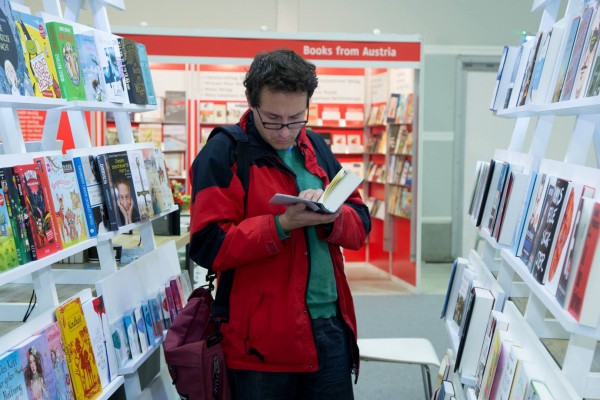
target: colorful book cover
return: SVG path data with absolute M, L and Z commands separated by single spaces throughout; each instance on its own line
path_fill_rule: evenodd
M 88 233 L 90 237 L 96 236 L 100 233 L 104 233 L 108 231 L 106 227 L 108 218 L 106 211 L 106 207 L 101 183 L 98 176 L 98 172 L 95 166 L 95 161 L 94 156 L 81 156 L 73 157 L 73 162 L 77 176 L 81 196 L 84 208 L 87 226 L 88 226 Z
M 151 191 L 144 160 L 143 155 L 141 150 L 129 150 L 127 153 L 129 160 L 129 164 L 131 172 L 131 177 L 133 184 L 133 196 L 135 197 L 141 221 L 146 220 L 154 215 L 154 209 L 152 203 Z
M 175 306 L 178 314 L 183 310 L 183 306 L 182 293 L 180 289 L 180 284 L 178 284 L 178 282 L 177 278 L 172 278 L 169 283 Z
M 123 321 L 128 341 L 130 346 L 131 354 L 132 358 L 138 357 L 141 353 L 141 349 L 134 314 L 133 309 L 125 313 L 123 317 Z
M 52 207 L 62 242 L 63 248 L 67 248 L 75 244 L 88 239 L 88 231 L 84 209 L 78 182 L 72 159 L 68 156 L 64 155 L 58 156 L 48 156 L 34 159 L 41 167 L 43 171 L 47 176 L 50 185 L 51 203 Z
M 148 339 L 147 331 L 146 329 L 146 325 L 142 311 L 141 304 L 138 304 L 133 310 L 136 327 L 137 332 L 140 345 L 141 352 L 146 353 L 151 345 Z
M 577 16 L 571 23 L 569 32 L 560 64 L 557 64 L 559 67 L 556 84 L 554 90 L 552 98 L 552 102 L 557 102 L 560 100 L 561 94 L 570 60 L 574 44 L 576 39 L 581 17 Z
M 154 327 L 150 310 L 147 303 L 141 304 L 141 309 L 145 324 L 147 339 L 150 346 L 152 346 L 155 344 L 157 337 L 155 336 Z
M 3 191 L 0 194 L 0 272 L 14 267 L 19 265 L 19 257 L 17 252 L 17 248 L 15 244 L 15 238 L 12 225 L 11 224 L 11 216 L 8 211 L 9 207 L 8 200 Z
M 21 202 L 19 187 L 12 167 L 0 168 L 0 183 L 4 197 L 7 201 L 10 222 L 13 230 L 19 263 L 22 265 L 35 260 L 35 251 L 33 246 L 32 237 L 29 232 L 29 219 L 25 210 L 25 206 Z
M 76 398 L 81 399 L 90 399 L 94 398 L 102 392 L 102 387 L 86 322 L 83 312 L 80 298 L 77 297 L 56 308 L 56 315 L 60 330 L 66 357 Z
M 42 18 L 21 12 L 13 11 L 13 15 L 15 19 L 17 30 L 20 36 L 22 49 L 24 53 L 25 61 L 33 91 L 36 97 L 61 98 L 60 87 L 54 62 L 50 48 L 50 46 L 44 22 Z
M 160 301 L 160 296 L 158 293 L 157 296 L 148 300 L 148 304 L 151 314 L 153 326 L 154 331 L 156 338 L 162 337 L 163 335 L 164 327 Z
M 161 314 L 163 318 L 163 325 L 166 330 L 171 326 L 172 322 L 169 307 L 168 301 L 166 295 L 166 288 L 161 288 L 158 294 L 158 302 L 159 300 Z
M 79 57 L 73 27 L 70 25 L 58 22 L 50 22 L 46 24 L 49 40 L 60 85 L 62 97 L 70 101 L 82 100 L 86 100 L 85 90 L 79 63 Z
M 51 399 L 55 388 L 55 382 L 50 352 L 46 338 L 43 334 L 33 336 L 16 346 L 14 350 L 18 351 L 27 390 L 27 396 L 31 399 Z
M 171 189 L 168 177 L 166 165 L 163 152 L 158 148 L 154 148 L 154 155 L 158 172 L 159 180 L 161 187 L 162 199 L 162 203 L 163 203 L 161 208 L 163 211 L 171 209 L 174 205 L 173 193 Z
M 178 314 L 178 310 L 176 306 L 172 290 L 169 282 L 165 286 L 165 290 L 169 316 L 171 321 L 174 322 Z
M 117 223 L 119 227 L 140 221 L 140 212 L 139 210 L 133 182 L 132 171 L 130 164 L 128 155 L 125 150 L 120 152 L 109 153 L 104 155 L 105 159 L 106 174 L 108 179 L 110 192 L 113 200 L 113 211 L 117 218 Z M 112 219 L 110 206 L 106 204 L 112 224 Z
M 121 54 L 118 47 L 118 40 L 112 34 L 96 30 L 87 33 L 95 39 L 95 41 L 99 67 L 102 72 L 101 77 L 101 84 L 104 88 L 104 92 L 106 97 L 106 101 L 120 103 L 129 103 L 129 101 L 123 77 Z
M 547 194 L 547 198 L 548 206 L 542 216 L 541 226 L 534 252 L 531 270 L 534 277 L 539 283 L 543 283 L 546 270 L 554 243 L 554 239 L 558 224 L 563 214 L 562 212 L 566 202 L 566 198 L 569 185 L 569 181 L 557 177 L 555 184 L 550 185 Z
M 147 98 L 147 104 L 152 105 L 157 105 L 157 103 L 151 72 L 146 49 L 145 45 L 140 43 L 136 43 L 137 46 L 141 69 L 145 86 Z
M 575 42 L 574 43 L 569 65 L 560 97 L 560 101 L 569 100 L 573 90 L 583 51 L 585 42 L 590 25 L 592 17 L 594 13 L 594 7 L 588 7 L 583 13 L 581 17 L 581 21 Z
M 62 248 L 60 235 L 57 231 L 55 218 L 52 214 L 51 208 L 51 204 L 50 188 L 47 176 L 43 172 L 38 163 L 32 164 L 16 166 L 14 169 L 20 180 L 20 186 L 23 196 L 33 235 L 33 243 L 35 247 L 37 260 L 55 253 Z
M 110 325 L 110 329 L 113 346 L 115 350 L 116 357 L 119 367 L 122 368 L 128 363 L 132 356 L 129 341 L 123 320 L 123 317 L 114 323 Z
M 54 375 L 54 391 L 49 398 L 61 400 L 74 400 L 75 398 L 71 382 L 71 378 L 67 363 L 59 327 L 57 322 L 54 322 L 42 330 L 44 335 L 45 335 L 49 349 L 51 362 Z
M 95 313 L 95 307 L 92 299 L 82 303 L 82 308 L 95 360 L 102 387 L 106 387 L 111 382 L 111 376 L 109 366 L 108 351 L 103 330 L 103 325 L 99 314 Z
M 87 100 L 100 102 L 105 101 L 104 85 L 102 83 L 103 78 L 98 59 L 94 37 L 83 34 L 75 34 L 75 38 L 79 55 L 79 63 Z
M 0 0 L 0 32 L 2 32 L 2 46 L 0 46 L 0 93 L 5 94 L 32 96 L 34 95 L 25 60 L 22 48 L 20 44 L 20 39 L 14 19 L 11 4 L 9 0 Z
M 598 34 L 600 31 L 600 12 L 595 11 L 584 46 L 584 49 L 580 63 L 575 80 L 574 88 L 571 99 L 577 99 L 582 97 L 586 89 L 598 46 Z
M 125 38 L 118 38 L 119 51 L 121 52 L 125 87 L 128 94 L 129 102 L 135 104 L 148 104 L 148 98 L 137 46 L 136 42 L 131 39 Z
M 25 378 L 22 369 L 21 360 L 17 351 L 13 350 L 0 355 L 0 392 L 5 400 L 28 400 L 27 389 L 25 382 Z

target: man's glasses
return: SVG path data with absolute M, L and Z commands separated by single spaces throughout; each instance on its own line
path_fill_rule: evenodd
M 260 112 L 257 106 L 256 109 L 261 123 L 265 129 L 272 130 L 280 130 L 286 127 L 291 130 L 295 129 L 299 129 L 303 127 L 308 123 L 308 119 L 306 120 L 292 122 L 284 124 L 285 123 L 264 122 L 260 113 Z

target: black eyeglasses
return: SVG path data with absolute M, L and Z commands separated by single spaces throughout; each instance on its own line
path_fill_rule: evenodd
M 272 130 L 280 130 L 286 127 L 289 129 L 299 129 L 303 127 L 308 123 L 308 119 L 306 120 L 292 122 L 285 124 L 283 123 L 265 122 L 263 120 L 258 107 L 255 107 L 262 125 L 265 129 Z M 308 118 L 308 113 L 307 116 Z

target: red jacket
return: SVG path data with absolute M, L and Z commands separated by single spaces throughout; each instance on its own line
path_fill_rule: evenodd
M 247 196 L 246 215 L 244 219 L 244 190 L 236 174 L 236 142 L 225 134 L 217 134 L 208 141 L 193 163 L 190 176 L 193 183 L 192 196 L 190 256 L 198 264 L 218 272 L 235 267 L 229 310 L 229 322 L 223 325 L 223 341 L 228 367 L 235 369 L 287 372 L 309 372 L 318 370 L 317 356 L 306 299 L 307 286 L 310 268 L 306 235 L 303 229 L 292 230 L 290 238 L 280 241 L 273 216 L 285 212 L 285 207 L 268 204 L 274 193 L 298 194 L 295 174 L 281 161 L 272 147 L 262 140 L 253 124 L 251 114 L 246 111 L 239 124 L 249 136 L 250 152 L 249 187 Z M 341 315 L 353 334 L 351 353 L 358 368 L 358 349 L 356 345 L 356 321 L 352 298 L 345 275 L 341 248 L 358 249 L 363 245 L 370 228 L 370 220 L 368 210 L 356 190 L 343 206 L 341 215 L 334 223 L 318 227 L 318 233 L 322 239 L 328 242 L 334 268 Z M 298 144 L 304 155 L 307 170 L 320 177 L 325 186 L 341 167 L 322 138 L 316 134 L 302 129 L 298 138 Z

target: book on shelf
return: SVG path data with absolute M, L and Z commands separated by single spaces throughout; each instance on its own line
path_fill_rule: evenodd
M 92 155 L 77 155 L 72 152 L 67 153 L 72 156 L 74 168 L 76 173 L 85 214 L 89 237 L 94 237 L 101 233 L 107 232 L 108 220 L 108 216 L 106 213 L 106 206 L 97 167 L 95 165 L 95 157 Z
M 178 315 L 179 310 L 177 309 L 172 289 L 169 282 L 168 281 L 165 285 L 164 289 L 166 297 L 168 313 L 169 313 L 170 321 L 173 322 L 175 321 Z
M 599 6 L 596 4 L 594 15 L 591 21 L 584 44 L 576 75 L 573 91 L 571 95 L 571 99 L 576 99 L 584 97 L 584 95 L 596 53 L 598 45 L 598 39 L 597 35 L 600 28 L 600 13 L 597 8 Z
M 336 213 L 346 200 L 358 187 L 362 183 L 363 179 L 359 177 L 350 171 L 347 171 L 341 168 L 325 189 L 319 200 L 315 201 L 308 200 L 295 196 L 278 193 L 274 195 L 270 201 L 271 204 L 282 205 L 291 205 L 299 203 L 303 203 L 312 211 L 323 213 Z
M 510 395 L 514 381 L 517 368 L 520 363 L 532 361 L 532 357 L 528 349 L 517 345 L 513 345 L 510 350 L 506 362 L 502 371 L 498 382 L 499 386 L 497 392 L 496 398 L 501 399 L 508 399 Z
M 515 62 L 514 76 L 511 76 L 512 86 L 507 94 L 507 98 L 505 102 L 505 108 L 513 108 L 518 106 L 519 98 L 524 81 L 524 79 L 527 69 L 529 57 L 531 55 L 534 44 L 534 40 L 530 40 L 521 45 L 521 50 L 518 59 L 518 65 L 516 59 Z
M 477 200 L 473 215 L 473 220 L 476 226 L 480 227 L 484 219 L 485 210 L 487 206 L 488 197 L 492 197 L 489 194 L 492 189 L 492 183 L 494 172 L 496 169 L 497 160 L 492 159 L 489 164 L 486 174 L 482 175 L 483 180 L 480 185 L 478 189 Z M 502 167 L 498 164 L 498 171 Z
M 581 20 L 581 16 L 576 16 L 570 23 L 565 42 L 564 47 L 559 55 L 560 56 L 557 62 L 557 69 L 555 85 L 552 91 L 551 87 L 551 98 L 549 93 L 549 99 L 552 102 L 558 102 L 560 99 L 562 88 L 564 84 L 571 57 L 574 44 L 577 37 L 577 34 Z
M 136 43 L 140 64 L 141 71 L 143 76 L 143 79 L 145 86 L 147 98 L 147 104 L 152 105 L 157 105 L 157 99 L 154 88 L 149 62 L 145 45 L 141 43 Z
M 121 55 L 122 63 L 123 79 L 129 102 L 133 104 L 148 104 L 148 97 L 139 55 L 137 44 L 134 40 L 127 38 L 118 38 L 117 41 L 118 45 L 118 49 Z
M 517 256 L 519 256 L 527 268 L 529 264 L 529 257 L 533 254 L 533 250 L 536 232 L 538 231 L 540 222 L 540 216 L 542 212 L 543 202 L 547 188 L 549 178 L 550 177 L 543 173 L 542 174 L 538 174 L 528 208 L 527 212 L 527 216 L 525 220 L 525 224 L 519 245 Z
M 514 233 L 510 245 L 511 252 L 515 255 L 519 256 L 520 245 L 529 213 L 530 209 L 530 204 L 538 178 L 538 172 L 533 170 L 529 172 L 531 174 L 526 191 L 518 216 Z
M 178 315 L 183 309 L 185 303 L 180 285 L 180 283 L 178 283 L 178 279 L 175 277 L 169 280 L 168 284 L 171 290 L 171 295 L 172 293 L 173 301 Z
M 130 309 L 124 313 L 123 317 L 122 317 L 128 342 L 130 347 L 131 355 L 132 359 L 137 358 L 142 352 L 139 336 L 137 330 L 137 326 L 134 314 L 134 310 Z
M 142 150 L 138 149 L 139 150 L 128 150 L 127 152 L 133 185 L 133 189 L 132 196 L 136 197 L 136 200 L 141 221 L 147 220 L 153 216 L 154 216 L 154 209 L 152 205 L 152 201 L 151 190 L 147 175 L 147 171 L 145 165 Z
M 553 31 L 547 32 L 542 32 L 540 38 L 540 43 L 539 47 L 534 64 L 531 77 L 530 88 L 526 99 L 526 103 L 530 103 L 535 95 L 539 88 L 541 75 L 546 61 L 546 57 L 552 35 Z
M 152 346 L 156 343 L 157 337 L 155 334 L 155 329 L 152 320 L 152 316 L 147 302 L 144 302 L 140 305 L 144 321 L 147 338 L 149 345 Z
M 523 211 L 523 204 L 527 200 L 528 190 L 530 186 L 530 181 L 536 177 L 534 175 L 513 171 L 511 171 L 507 185 L 507 191 L 505 196 L 506 200 L 502 209 L 500 223 L 496 223 L 498 229 L 494 235 L 500 245 L 511 246 L 515 237 L 520 216 Z
M 530 384 L 527 389 L 526 396 L 526 400 L 552 400 L 555 398 L 544 382 L 536 380 L 532 380 Z
M 105 86 L 101 83 L 104 79 L 103 73 L 98 60 L 96 44 L 94 37 L 86 34 L 75 34 L 75 38 L 78 50 L 80 67 L 86 96 L 87 100 L 101 102 L 106 101 L 105 90 Z
M 56 310 L 56 316 L 60 330 L 66 357 L 71 375 L 74 392 L 77 398 L 93 398 L 102 392 L 102 387 L 95 359 L 89 332 L 83 312 L 80 298 L 77 297 L 59 306 Z
M 470 266 L 470 263 L 464 261 L 461 263 L 465 264 L 462 274 L 457 279 L 458 289 L 456 292 L 456 298 L 454 301 L 454 294 L 450 301 L 454 308 L 449 308 L 447 312 L 450 312 L 451 334 L 459 339 L 462 332 L 460 328 L 463 324 L 467 309 L 468 296 L 471 290 L 473 282 L 476 276 L 476 272 L 474 268 Z M 460 262 L 465 259 L 459 259 Z
M 479 393 L 478 399 L 483 400 L 491 400 L 496 398 L 496 393 L 498 392 L 501 375 L 508 358 L 511 349 L 514 343 L 510 338 L 510 335 L 508 331 L 496 330 L 492 339 L 484 372 L 481 387 Z
M 21 398 L 39 399 L 52 398 L 56 389 L 53 366 L 47 340 L 43 332 L 31 336 L 17 345 L 14 349 L 18 354 L 22 369 L 20 372 L 25 378 L 26 393 Z
M 347 137 L 345 134 L 334 134 L 332 135 L 331 146 L 331 150 L 333 153 L 337 153 L 339 154 L 348 152 Z
M 132 355 L 128 337 L 124 322 L 123 317 L 121 317 L 111 324 L 109 324 L 109 328 L 114 349 L 115 349 L 115 355 L 119 368 L 125 367 L 131 359 Z
M 570 237 L 575 225 L 576 207 L 579 203 L 582 197 L 592 197 L 595 192 L 594 188 L 573 181 L 566 196 L 567 196 L 561 221 L 558 228 L 558 232 L 552 252 L 552 255 L 548 265 L 544 279 L 544 287 L 555 297 L 559 282 L 567 257 Z
M 24 366 L 22 365 L 20 356 L 18 351 L 10 350 L 0 355 L 0 391 L 6 399 L 16 399 L 23 400 L 28 399 L 27 392 L 27 387 L 25 381 L 25 376 L 23 372 Z
M 18 31 L 16 25 L 10 1 L 6 0 L 0 1 L 0 24 L 3 28 L 3 50 L 0 54 L 0 93 L 5 94 L 28 96 L 33 96 L 34 93 L 25 60 Z
M 541 217 L 541 223 L 539 231 L 537 235 L 531 262 L 531 271 L 535 279 L 540 283 L 544 283 L 545 272 L 554 247 L 554 240 L 557 227 L 560 223 L 564 215 L 564 208 L 566 197 L 568 190 L 571 185 L 569 181 L 559 178 L 553 178 L 550 181 L 545 201 L 547 203 L 544 211 Z
M 468 209 L 468 214 L 474 221 L 478 212 L 481 200 L 482 193 L 485 183 L 489 169 L 490 163 L 483 161 L 477 161 L 475 172 L 474 174 L 473 189 L 471 193 L 469 206 Z
M 141 123 L 138 125 L 136 141 L 138 143 L 152 143 L 154 147 L 161 148 L 163 139 L 162 126 L 161 124 L 153 123 Z
M 347 149 L 349 153 L 361 153 L 361 155 L 364 151 L 364 148 L 362 142 L 362 135 L 358 134 L 348 134 L 347 137 Z
M 0 183 L 6 204 L 10 219 L 11 227 L 13 231 L 18 260 L 21 265 L 25 264 L 36 259 L 35 249 L 33 245 L 32 238 L 29 227 L 29 220 L 25 210 L 25 206 L 21 201 L 20 194 L 15 176 L 12 167 L 0 168 Z
M 484 336 L 477 364 L 475 379 L 475 391 L 478 395 L 482 385 L 484 372 L 485 372 L 486 365 L 494 336 L 497 330 L 507 331 L 509 325 L 508 318 L 501 312 L 497 310 L 491 310 Z
M 41 259 L 62 249 L 62 243 L 57 228 L 56 218 L 53 214 L 49 182 L 47 176 L 43 171 L 38 163 L 19 165 L 14 167 L 15 176 L 19 185 L 20 194 L 24 204 L 30 224 L 33 237 L 33 242 L 37 259 Z
M 161 314 L 163 318 L 163 325 L 165 329 L 168 329 L 171 325 L 173 321 L 171 318 L 171 313 L 170 313 L 168 300 L 166 294 L 166 287 L 164 287 L 159 289 L 159 294 L 158 292 L 159 300 L 160 304 Z
M 541 65 L 541 71 L 537 85 L 533 90 L 531 96 L 532 102 L 536 104 L 546 103 L 549 95 L 551 86 L 553 89 L 552 81 L 555 76 L 555 72 L 558 68 L 559 51 L 564 37 L 566 23 L 566 19 L 562 19 L 556 23 L 549 34 L 550 36 L 545 56 L 540 61 Z
M 404 112 L 401 114 L 404 118 L 399 120 L 400 116 L 398 113 L 396 117 L 396 122 L 407 124 L 412 124 L 414 116 L 414 93 L 409 93 L 403 98 L 403 102 L 405 106 Z
M 165 91 L 164 108 L 164 122 L 169 123 L 186 124 L 186 91 Z M 217 110 L 214 110 L 212 122 L 216 124 L 218 120 L 223 121 L 219 123 L 226 123 L 226 109 L 223 103 L 220 117 L 217 117 Z M 216 104 L 212 107 L 216 108 Z
M 137 334 L 138 334 L 138 338 L 140 345 L 141 352 L 142 354 L 147 352 L 153 343 L 150 343 L 148 338 L 144 316 L 142 310 L 142 304 L 137 304 L 133 309 L 133 313 L 135 321 Z
M 466 315 L 465 326 L 463 334 L 459 343 L 456 359 L 456 365 L 455 370 L 459 369 L 464 383 L 467 379 L 472 383 L 476 383 L 476 376 L 478 363 L 485 335 L 487 323 L 494 305 L 495 298 L 490 290 L 480 287 L 473 287 L 470 294 L 469 309 Z
M 64 155 L 58 156 L 47 156 L 33 159 L 41 168 L 43 172 L 47 175 L 50 186 L 50 205 L 56 219 L 57 225 L 57 230 L 60 235 L 63 248 L 67 248 L 88 238 L 88 229 L 84 209 L 74 165 L 71 157 Z
M 538 32 L 533 40 L 532 49 L 527 60 L 527 64 L 525 72 L 523 77 L 523 81 L 521 85 L 521 91 L 518 98 L 517 106 L 522 106 L 526 104 L 529 93 L 531 89 L 531 82 L 536 59 L 541 45 L 542 39 L 542 32 Z
M 386 122 L 389 123 L 394 123 L 396 122 L 398 106 L 401 100 L 400 99 L 402 95 L 398 93 L 392 93 L 388 101 L 387 108 Z
M 481 227 L 492 235 L 500 203 L 511 167 L 509 163 L 496 159 L 494 172 L 490 181 L 489 192 L 486 200 Z
M 13 15 L 19 35 L 24 58 L 33 92 L 36 97 L 57 98 L 61 98 L 61 93 L 53 57 L 49 49 L 49 43 L 44 22 L 42 18 L 25 13 L 19 12 L 13 10 Z
M 10 269 L 19 265 L 19 255 L 15 241 L 15 234 L 14 225 L 11 218 L 13 218 L 12 214 L 9 210 L 10 205 L 5 193 L 0 191 L 0 272 Z M 16 224 L 16 217 L 14 222 Z
M 86 100 L 86 94 L 80 68 L 78 50 L 72 25 L 59 22 L 48 22 L 46 26 L 51 50 L 53 55 L 62 97 L 70 101 L 82 100 Z
M 453 307 L 454 303 L 451 299 L 456 297 L 452 295 L 457 293 L 456 292 L 461 273 L 466 266 L 465 259 L 459 258 L 455 259 L 452 266 L 448 282 L 445 296 L 440 317 L 442 320 L 446 317 L 448 309 Z M 462 261 L 459 265 L 459 260 Z
M 102 86 L 106 101 L 125 104 L 129 103 L 129 98 L 125 84 L 121 52 L 118 45 L 118 41 L 117 37 L 107 32 L 96 30 L 92 30 L 84 33 L 93 37 L 94 39 L 97 52 L 97 61 L 101 71 L 99 84 Z
M 598 288 L 600 281 L 600 269 L 599 265 L 600 251 L 598 251 L 599 243 L 598 239 L 600 235 L 600 203 L 595 202 L 592 210 L 591 219 L 586 236 L 584 241 L 579 264 L 574 276 L 570 277 L 573 281 L 572 290 L 567 309 L 572 316 L 581 324 L 596 328 L 600 319 L 600 298 Z
M 560 101 L 570 100 L 574 87 L 585 44 L 590 26 L 595 9 L 592 5 L 584 10 L 581 16 L 581 20 L 575 41 L 573 45 L 573 48 L 560 96 Z
M 226 102 L 226 115 L 227 123 L 231 124 L 235 124 L 240 121 L 243 114 L 248 110 L 248 106 L 247 102 Z
M 109 354 L 107 337 L 105 337 L 101 314 L 96 312 L 97 307 L 93 304 L 93 298 L 82 303 L 82 309 L 90 340 L 102 388 L 105 388 L 116 375 L 116 365 L 111 368 L 109 360 Z M 114 357 L 114 349 L 111 349 L 113 353 Z M 106 320 L 106 315 L 103 316 Z
M 154 333 L 157 340 L 163 336 L 163 331 L 165 330 L 163 322 L 163 318 L 161 310 L 160 297 L 159 293 L 153 297 L 148 300 L 148 305 L 150 312 Z
M 581 197 L 576 214 L 573 230 L 569 239 L 565 264 L 559 279 L 556 294 L 557 301 L 565 308 L 569 305 L 574 284 L 574 279 L 580 264 L 584 245 L 592 219 L 593 210 L 597 203 L 594 199 Z
M 504 46 L 499 68 L 497 74 L 495 87 L 489 109 L 495 111 L 504 108 L 505 101 L 510 87 L 513 71 L 516 67 L 515 62 L 521 51 L 521 46 Z

